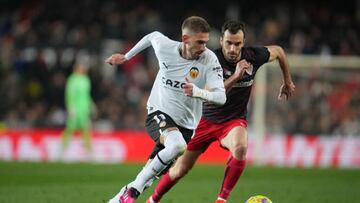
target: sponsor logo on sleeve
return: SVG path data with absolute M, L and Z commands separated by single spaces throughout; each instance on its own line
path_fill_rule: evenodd
M 219 79 L 223 79 L 223 71 L 221 67 L 219 66 L 217 67 L 212 68 L 212 72 L 213 70 L 217 75 Z

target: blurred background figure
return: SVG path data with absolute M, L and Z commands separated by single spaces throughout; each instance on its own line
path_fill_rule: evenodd
M 76 130 L 80 130 L 82 137 L 83 145 L 87 152 L 87 154 L 91 154 L 91 112 L 94 105 L 91 98 L 91 85 L 90 80 L 87 74 L 89 67 L 89 58 L 86 56 L 79 56 L 75 64 L 73 69 L 73 73 L 69 76 L 66 82 L 65 95 L 65 101 L 67 112 L 66 128 L 65 129 L 62 136 L 61 155 L 63 155 L 67 148 L 70 140 Z

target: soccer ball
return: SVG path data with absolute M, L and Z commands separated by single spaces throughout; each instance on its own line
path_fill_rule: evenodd
M 272 202 L 268 197 L 261 195 L 255 195 L 257 196 L 253 196 L 248 199 L 245 203 L 272 203 Z

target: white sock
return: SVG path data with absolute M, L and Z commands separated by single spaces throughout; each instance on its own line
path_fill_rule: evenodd
M 169 131 L 164 131 L 163 133 L 165 137 L 165 142 L 164 144 L 165 148 L 158 153 L 150 163 L 146 165 L 143 169 L 138 175 L 132 186 L 140 192 L 142 192 L 146 184 L 150 179 L 154 177 L 164 169 L 166 168 L 169 163 L 183 153 L 186 147 L 186 143 L 181 133 L 177 130 Z
M 155 202 L 152 197 L 151 195 L 149 199 L 150 201 L 150 203 L 157 203 L 159 202 Z
M 138 187 L 137 189 L 141 194 L 145 188 L 146 187 L 150 187 L 155 179 L 155 177 L 153 178 L 151 178 L 145 183 L 143 188 L 142 189 L 141 191 Z M 127 189 L 133 187 L 134 187 L 134 182 L 136 181 L 131 181 L 133 182 L 128 183 L 126 186 Z M 121 189 L 124 190 L 119 192 L 122 194 L 123 194 L 125 190 L 125 186 Z

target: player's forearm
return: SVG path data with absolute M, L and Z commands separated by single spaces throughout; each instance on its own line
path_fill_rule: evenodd
M 238 80 L 233 74 L 232 76 L 225 80 L 224 82 L 224 86 L 227 92 L 228 91 L 229 91 L 236 82 Z
M 221 105 L 225 104 L 226 100 L 226 96 L 224 88 L 214 89 L 211 91 L 205 89 L 201 89 L 194 85 L 193 86 L 193 97 L 201 98 L 202 99 L 209 102 L 216 104 Z
M 271 45 L 273 46 L 267 46 L 268 49 L 270 53 L 270 56 L 269 61 L 278 60 L 283 76 L 283 79 L 284 83 L 289 84 L 291 81 L 291 76 L 289 70 L 289 66 L 285 52 L 282 47 L 275 45 Z
M 228 90 L 232 89 L 233 85 L 243 76 L 244 72 L 243 70 L 239 75 L 234 74 L 232 75 L 224 81 L 224 86 L 226 91 L 230 91 Z
M 284 83 L 288 84 L 292 81 L 289 69 L 289 66 L 287 58 L 285 53 L 283 49 L 280 47 L 278 58 L 279 64 L 282 72 L 283 78 Z
M 159 32 L 155 31 L 145 36 L 129 51 L 125 54 L 126 61 L 130 59 L 137 54 L 143 50 L 147 48 L 152 45 L 152 42 L 151 42 L 154 37 L 160 34 Z

